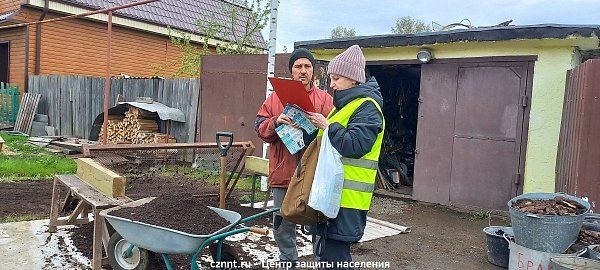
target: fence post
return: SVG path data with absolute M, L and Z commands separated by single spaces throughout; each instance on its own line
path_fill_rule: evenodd
M 12 112 L 11 116 L 10 121 L 14 123 L 16 120 L 19 108 L 19 96 L 20 92 L 19 91 L 18 86 L 14 86 L 13 88 L 12 86 L 12 93 L 11 91 L 12 99 L 11 103 L 12 105 Z

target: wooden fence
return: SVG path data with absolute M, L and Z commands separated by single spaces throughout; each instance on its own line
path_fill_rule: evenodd
M 88 138 L 95 118 L 103 111 L 104 97 L 104 78 L 84 76 L 64 75 L 29 76 L 29 92 L 42 94 L 42 98 L 38 108 L 38 113 L 48 115 L 49 119 L 49 125 L 55 127 L 57 135 L 70 136 L 82 138 Z M 121 79 L 111 78 L 110 105 L 114 107 L 118 94 L 124 97 L 124 101 L 135 101 L 136 97 L 151 97 L 155 101 L 180 110 L 186 115 L 186 123 L 173 122 L 171 134 L 180 142 L 194 142 L 195 137 L 200 87 L 200 79 L 185 78 L 177 79 Z

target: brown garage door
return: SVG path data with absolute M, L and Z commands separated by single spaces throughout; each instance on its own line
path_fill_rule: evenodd
M 484 61 L 480 63 L 462 63 L 430 64 L 422 65 L 421 101 L 417 134 L 417 144 L 418 152 L 415 163 L 414 197 L 418 199 L 445 204 L 449 203 L 474 206 L 493 209 L 505 209 L 506 202 L 513 196 L 519 194 L 523 151 L 521 147 L 524 136 L 524 120 L 526 116 L 527 94 L 531 64 L 527 62 Z

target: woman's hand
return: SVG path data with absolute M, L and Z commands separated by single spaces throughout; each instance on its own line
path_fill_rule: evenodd
M 318 113 L 309 113 L 309 119 L 313 125 L 314 125 L 318 128 L 323 130 L 327 128 L 329 124 L 327 120 L 322 114 Z
M 282 124 L 290 125 L 296 128 L 300 128 L 301 127 L 286 115 L 285 114 L 281 114 L 276 120 L 276 125 L 278 126 Z

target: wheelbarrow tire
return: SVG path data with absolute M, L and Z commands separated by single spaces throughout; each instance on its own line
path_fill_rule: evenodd
M 132 251 L 133 255 L 129 258 L 125 258 L 123 254 L 128 248 L 130 245 L 121 235 L 115 232 L 111 236 L 108 245 L 107 252 L 107 256 L 111 266 L 115 270 L 145 270 L 149 269 L 150 262 L 149 253 L 147 250 L 141 248 L 135 247 Z

